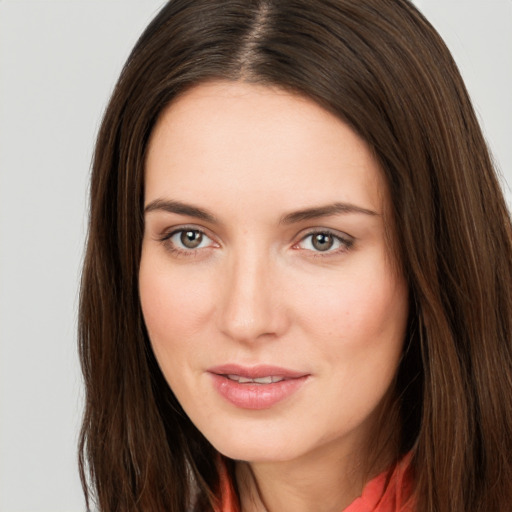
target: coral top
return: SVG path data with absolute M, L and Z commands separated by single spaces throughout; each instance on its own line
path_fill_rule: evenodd
M 360 497 L 356 498 L 352 503 L 341 512 L 414 512 L 412 493 L 412 470 L 410 464 L 411 457 L 409 453 L 393 468 L 378 475 L 366 484 Z M 221 472 L 221 507 L 215 512 L 239 512 L 238 501 L 235 492 L 224 468 Z

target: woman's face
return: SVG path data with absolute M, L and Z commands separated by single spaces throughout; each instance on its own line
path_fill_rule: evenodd
M 146 164 L 145 187 L 145 229 L 140 270 L 140 297 L 145 321 L 156 358 L 172 390 L 194 424 L 220 452 L 234 459 L 254 461 L 290 460 L 327 450 L 345 455 L 368 441 L 374 414 L 394 379 L 401 354 L 408 312 L 407 285 L 394 264 L 385 230 L 391 233 L 388 192 L 379 167 L 365 143 L 347 125 L 309 99 L 264 86 L 230 82 L 215 82 L 196 86 L 175 101 L 162 115 L 151 137 Z

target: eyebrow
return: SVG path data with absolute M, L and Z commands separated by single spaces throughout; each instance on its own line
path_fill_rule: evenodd
M 291 224 L 313 219 L 342 214 L 349 214 L 354 213 L 375 216 L 379 215 L 377 212 L 348 203 L 337 202 L 332 204 L 300 210 L 284 215 L 280 220 L 280 224 Z
M 373 216 L 378 216 L 377 212 L 348 203 L 337 202 L 332 204 L 295 211 L 284 215 L 279 222 L 281 224 L 292 224 L 300 222 L 334 215 L 355 213 Z M 218 224 L 219 222 L 215 216 L 207 210 L 193 205 L 174 200 L 156 199 L 148 204 L 144 209 L 144 214 L 154 211 L 162 211 L 189 216 L 211 223 Z
M 156 199 L 148 204 L 144 209 L 144 214 L 154 211 L 164 211 L 170 213 L 185 215 L 192 217 L 211 223 L 218 223 L 218 221 L 214 215 L 207 210 L 191 205 L 179 201 L 171 200 Z

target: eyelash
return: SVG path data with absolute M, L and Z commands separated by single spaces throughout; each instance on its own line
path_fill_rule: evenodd
M 352 248 L 354 241 L 351 237 L 345 237 L 330 230 L 326 229 L 316 229 L 310 231 L 301 237 L 299 241 L 292 246 L 293 249 L 302 250 L 298 246 L 312 236 L 325 235 L 331 237 L 341 245 L 334 250 L 329 249 L 325 251 L 317 251 L 309 249 L 302 249 L 312 253 L 310 257 L 319 258 L 317 257 L 325 258 L 347 252 Z M 159 240 L 163 243 L 170 252 L 178 256 L 191 257 L 197 256 L 199 250 L 208 248 L 211 246 L 185 249 L 178 247 L 175 243 L 171 241 L 172 237 L 188 231 L 196 233 L 205 237 L 215 244 L 211 237 L 206 234 L 203 230 L 190 226 L 184 226 L 163 235 Z

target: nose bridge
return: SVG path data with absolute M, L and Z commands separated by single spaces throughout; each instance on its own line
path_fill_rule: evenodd
M 233 252 L 227 262 L 223 282 L 223 294 L 220 304 L 220 329 L 230 338 L 246 342 L 254 341 L 265 335 L 279 335 L 283 325 L 281 305 L 277 303 L 277 295 L 275 287 L 275 265 L 267 251 L 252 244 Z

